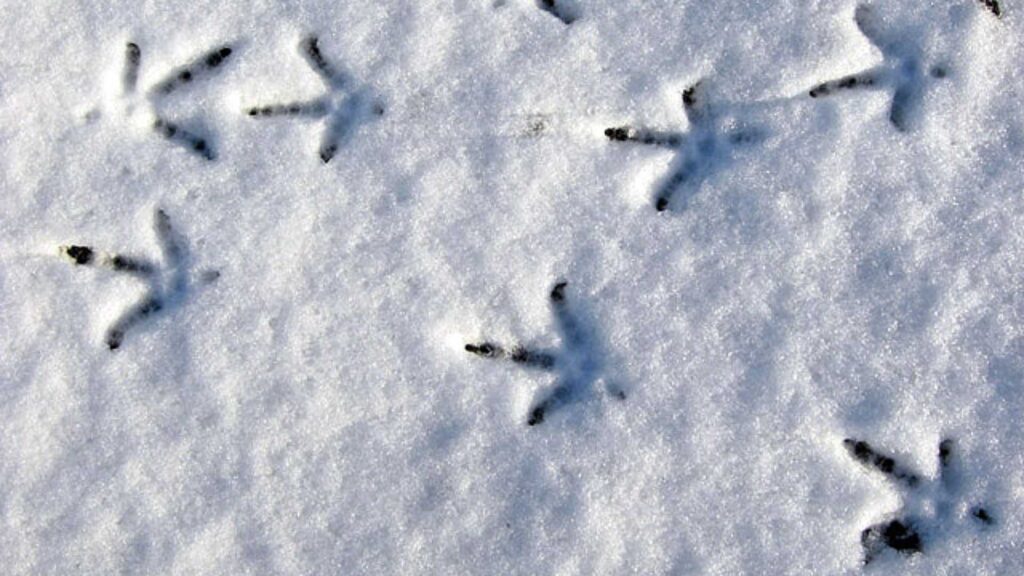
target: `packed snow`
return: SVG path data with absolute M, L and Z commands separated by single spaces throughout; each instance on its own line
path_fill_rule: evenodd
M 525 0 L 86 2 L 5 2 L 0 66 L 0 574 L 1016 574 L 1024 568 L 1024 133 L 1023 5 L 1015 0 L 835 1 L 807 0 Z

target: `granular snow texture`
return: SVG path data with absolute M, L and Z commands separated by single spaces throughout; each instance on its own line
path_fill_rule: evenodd
M 1024 140 L 1023 5 L 1015 0 L 835 1 L 803 0 L 525 0 L 85 2 L 4 2 L 0 73 L 0 573 L 28 574 L 1024 574 Z

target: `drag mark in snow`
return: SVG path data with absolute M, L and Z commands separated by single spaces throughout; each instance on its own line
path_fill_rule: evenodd
M 808 93 L 811 98 L 824 98 L 843 91 L 864 89 L 881 90 L 892 90 L 893 95 L 889 113 L 889 121 L 898 131 L 905 132 L 911 130 L 918 121 L 925 91 L 931 80 L 944 78 L 949 72 L 943 64 L 925 65 L 925 55 L 921 46 L 914 44 L 912 34 L 905 30 L 886 28 L 871 6 L 861 4 L 855 9 L 854 20 L 861 33 L 883 53 L 884 61 L 880 65 L 846 77 L 821 83 L 811 88 Z
M 947 523 L 956 520 L 957 510 L 954 499 L 959 488 L 958 473 L 955 463 L 955 441 L 946 438 L 940 442 L 938 453 L 939 466 L 938 479 L 927 484 L 922 483 L 919 476 L 897 462 L 893 457 L 882 454 L 864 440 L 845 439 L 842 444 L 851 457 L 866 467 L 882 473 L 906 492 L 903 509 L 893 518 L 868 527 L 861 532 L 861 542 L 864 552 L 864 564 L 870 564 L 889 548 L 907 556 L 923 552 L 925 548 L 925 535 L 932 533 L 939 523 Z M 986 507 L 977 504 L 968 510 L 972 520 L 984 526 L 994 525 L 995 521 Z M 928 501 L 934 502 L 934 506 L 928 506 Z
M 570 310 L 565 293 L 567 282 L 557 282 L 550 293 L 549 299 L 557 328 L 562 341 L 562 349 L 557 352 L 538 351 L 519 346 L 506 347 L 489 341 L 466 344 L 465 351 L 487 359 L 513 362 L 524 367 L 554 372 L 557 376 L 554 385 L 537 395 L 529 411 L 527 423 L 531 427 L 540 424 L 552 413 L 569 404 L 581 400 L 601 377 L 602 368 L 601 361 L 602 355 L 595 345 L 593 330 L 583 325 L 578 317 Z M 606 390 L 616 399 L 625 400 L 624 390 L 606 384 Z
M 306 101 L 267 104 L 246 109 L 246 114 L 254 118 L 293 117 L 304 117 L 316 119 L 326 118 L 326 124 L 319 147 L 319 157 L 324 164 L 329 163 L 333 159 L 342 143 L 359 125 L 374 117 L 381 117 L 384 113 L 384 106 L 365 88 L 356 86 L 355 81 L 332 64 L 324 57 L 319 47 L 317 37 L 311 35 L 300 42 L 299 49 L 308 66 L 324 81 L 327 90 L 320 97 Z
M 701 183 L 721 165 L 729 162 L 735 149 L 763 142 L 766 137 L 761 130 L 741 126 L 724 130 L 719 126 L 724 111 L 722 105 L 714 106 L 708 101 L 701 81 L 683 91 L 682 97 L 683 111 L 690 125 L 688 132 L 661 131 L 629 125 L 608 128 L 603 132 L 610 141 L 641 144 L 673 149 L 677 154 L 669 175 L 656 187 L 654 202 L 657 212 L 668 210 L 674 198 L 681 192 L 685 195 L 678 203 L 681 209 L 685 209 L 691 199 L 697 192 Z
M 188 290 L 188 272 L 186 253 L 182 241 L 172 228 L 169 217 L 161 208 L 154 212 L 153 228 L 161 253 L 161 265 L 146 259 L 114 253 L 100 253 L 90 246 L 80 245 L 60 246 L 60 253 L 77 266 L 88 266 L 107 269 L 114 272 L 134 277 L 145 283 L 147 289 L 142 298 L 119 315 L 105 332 L 104 342 L 111 351 L 120 348 L 128 330 L 170 306 L 178 304 L 183 300 Z M 220 275 L 214 271 L 207 271 L 202 276 L 204 282 L 211 282 Z

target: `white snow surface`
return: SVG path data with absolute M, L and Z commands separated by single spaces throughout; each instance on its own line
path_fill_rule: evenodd
M 530 0 L 95 1 L 2 2 L 0 73 L 0 574 L 1024 574 L 1024 142 L 1023 3 L 1003 0 L 1001 19 L 974 0 L 879 1 L 867 8 L 898 54 L 915 55 L 924 79 L 912 126 L 900 131 L 889 120 L 891 85 L 810 98 L 811 86 L 878 66 L 901 66 L 859 30 L 851 0 L 559 0 L 579 17 L 568 26 Z M 654 193 L 683 154 L 669 148 L 608 141 L 604 129 L 624 125 L 691 133 L 680 94 L 697 82 L 721 129 L 756 127 L 760 141 L 719 152 L 668 211 L 654 211 Z M 317 155 L 326 121 L 305 117 L 251 118 L 249 107 L 317 98 L 326 87 L 301 54 L 302 39 L 316 35 L 323 57 L 353 80 L 346 86 L 381 102 L 383 117 L 363 117 L 327 165 Z M 57 249 L 72 243 L 151 259 L 165 281 L 176 263 L 163 258 L 152 221 L 165 211 L 183 248 L 184 287 L 169 289 L 163 309 L 130 327 L 117 351 L 104 345 L 107 328 L 148 291 L 146 282 L 99 267 L 73 266 Z M 860 531 L 913 511 L 925 548 L 917 555 L 887 550 L 865 567 Z M 233 50 L 222 66 L 162 98 L 146 92 L 172 70 L 224 44 Z M 846 453 L 845 438 L 863 440 L 921 476 L 921 487 L 907 490 Z M 559 354 L 553 371 L 475 356 L 463 346 L 486 341 Z M 217 157 L 210 162 L 153 132 L 154 113 L 206 138 Z M 536 426 L 526 425 L 532 406 L 566 381 L 574 394 Z M 938 443 L 955 439 L 956 482 L 939 483 Z M 142 51 L 136 92 L 121 89 L 128 41 Z M 982 503 L 995 521 L 986 527 L 970 513 Z M 564 280 L 564 305 L 548 296 Z

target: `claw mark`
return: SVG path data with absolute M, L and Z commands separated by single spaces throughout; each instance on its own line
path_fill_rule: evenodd
M 75 266 L 93 266 L 132 276 L 145 282 L 147 290 L 143 297 L 120 314 L 105 332 L 104 342 L 111 351 L 120 348 L 128 331 L 171 305 L 176 305 L 182 301 L 188 289 L 188 273 L 185 249 L 172 227 L 169 216 L 161 209 L 157 209 L 154 215 L 153 228 L 161 253 L 162 264 L 158 265 L 148 260 L 120 254 L 99 254 L 92 247 L 80 245 L 60 246 L 60 253 L 69 259 Z M 203 274 L 208 277 L 210 271 Z
M 877 453 L 867 442 L 847 439 L 842 442 L 850 455 L 858 461 L 865 465 L 873 468 L 912 488 L 918 484 L 919 480 L 917 476 L 897 466 L 895 460 L 891 457 Z
M 94 251 L 88 247 L 71 245 L 73 246 L 62 247 L 62 252 L 72 260 L 77 265 L 87 265 L 92 263 L 95 255 Z
M 680 134 L 669 132 L 662 132 L 628 126 L 609 128 L 605 130 L 605 135 L 609 140 L 617 142 L 634 142 L 642 144 L 662 146 L 672 148 L 676 148 L 680 146 L 683 140 Z
M 849 76 L 836 80 L 825 82 L 816 86 L 810 90 L 809 95 L 813 98 L 825 97 L 841 90 L 846 90 L 865 87 L 871 87 L 875 85 L 877 80 L 875 74 L 871 73 L 864 73 Z
M 152 123 L 154 133 L 164 139 L 206 160 L 213 160 L 217 157 L 208 139 L 182 127 L 180 123 L 166 119 L 160 110 L 162 99 L 187 85 L 206 78 L 217 72 L 232 53 L 232 48 L 226 45 L 207 53 L 188 64 L 173 70 L 168 77 L 152 86 L 148 91 L 148 107 L 153 118 Z M 135 101 L 138 82 L 142 59 L 142 52 L 138 43 L 128 42 L 125 47 L 123 68 L 121 76 L 123 99 L 130 103 Z M 130 111 L 135 106 L 129 106 Z
M 952 456 L 954 445 L 953 441 L 950 439 L 943 439 L 939 445 L 939 451 L 940 473 L 944 477 L 951 464 Z
M 215 155 L 205 139 L 182 128 L 178 125 L 172 122 L 157 117 L 153 124 L 154 129 L 159 135 L 168 140 L 186 148 L 208 160 L 215 160 Z
M 141 62 L 141 50 L 137 44 L 130 42 L 126 44 L 125 63 L 123 77 L 123 91 L 126 93 L 134 92 L 137 84 L 139 70 Z
M 537 6 L 541 9 L 562 21 L 566 25 L 570 25 L 578 19 L 578 9 L 570 5 L 569 0 L 537 0 Z
M 126 257 L 119 255 L 114 255 L 108 261 L 111 269 L 118 272 L 122 272 L 145 277 L 151 275 L 155 269 L 152 263 L 141 260 Z
M 682 92 L 683 111 L 690 124 L 690 132 L 666 132 L 628 125 L 608 128 L 603 133 L 611 142 L 628 142 L 674 149 L 678 154 L 671 173 L 657 186 L 655 194 L 655 207 L 658 212 L 667 210 L 676 194 L 682 190 L 687 195 L 681 203 L 684 208 L 699 187 L 700 183 L 712 174 L 718 164 L 727 163 L 734 149 L 762 142 L 766 138 L 759 129 L 743 128 L 722 131 L 719 126 L 721 110 L 709 106 L 701 81 Z
M 225 62 L 232 53 L 232 48 L 224 45 L 205 54 L 185 65 L 172 70 L 166 78 L 154 85 L 151 89 L 152 93 L 166 96 L 183 86 L 212 74 Z
M 300 50 L 313 70 L 319 74 L 325 82 L 332 86 L 339 88 L 343 87 L 345 83 L 345 78 L 334 69 L 327 61 L 322 54 L 318 46 L 318 37 L 307 37 L 300 42 Z
M 108 329 L 105 336 L 105 343 L 111 351 L 120 348 L 127 330 L 158 312 L 163 308 L 162 301 L 154 297 L 147 297 L 125 311 Z
M 875 524 L 863 530 L 861 534 L 861 543 L 864 550 L 864 563 L 869 564 L 888 548 L 905 555 L 910 555 L 923 552 L 925 548 L 924 535 L 930 533 L 932 525 L 939 522 L 951 522 L 955 520 L 955 507 L 951 505 L 957 489 L 953 471 L 955 444 L 950 438 L 940 441 L 938 452 L 939 468 L 938 477 L 931 487 L 922 486 L 920 478 L 896 462 L 892 457 L 881 454 L 865 441 L 845 438 L 843 445 L 852 457 L 866 467 L 880 472 L 908 492 L 903 510 L 898 517 Z M 976 505 L 969 514 L 984 525 L 991 525 L 995 522 L 987 509 Z M 937 498 L 936 513 L 929 515 L 918 512 L 930 508 L 921 504 L 921 499 Z M 919 510 L 905 510 L 909 507 Z
M 77 245 L 70 245 L 60 247 L 60 253 L 68 258 L 76 265 L 89 265 L 103 267 L 113 271 L 145 278 L 154 273 L 155 267 L 151 262 L 139 258 L 117 254 L 108 254 L 97 260 L 97 253 L 90 247 Z
M 890 122 L 897 130 L 904 132 L 912 129 L 919 114 L 929 76 L 936 79 L 946 78 L 947 71 L 943 65 L 931 66 L 929 74 L 925 74 L 922 62 L 924 58 L 923 49 L 912 43 L 912 35 L 903 30 L 887 30 L 869 5 L 861 4 L 855 9 L 854 20 L 861 33 L 883 53 L 884 61 L 881 65 L 846 77 L 821 83 L 811 88 L 808 95 L 812 98 L 824 98 L 842 91 L 863 89 L 892 90 L 893 96 L 888 117 Z
M 315 118 L 322 117 L 328 113 L 328 108 L 325 102 L 319 99 L 311 101 L 282 104 L 278 104 L 252 108 L 246 111 L 251 116 L 309 116 Z
M 1002 11 L 998 0 L 979 0 L 980 3 L 987 9 L 993 13 L 997 17 L 1001 17 Z
M 301 41 L 299 47 L 301 55 L 310 67 L 327 85 L 327 92 L 322 96 L 311 101 L 257 106 L 246 109 L 246 114 L 253 118 L 292 117 L 328 118 L 318 151 L 321 161 L 326 164 L 334 158 L 343 140 L 351 134 L 359 124 L 365 122 L 368 117 L 381 116 L 385 113 L 382 104 L 370 95 L 367 89 L 349 89 L 355 82 L 328 61 L 323 55 L 318 45 L 318 37 L 308 37 Z
M 995 521 L 994 520 L 985 508 L 975 506 L 971 511 L 971 515 L 979 521 L 986 525 L 993 525 Z
M 466 351 L 482 358 L 509 361 L 526 367 L 556 372 L 558 377 L 554 385 L 536 397 L 528 415 L 527 424 L 532 427 L 540 424 L 553 412 L 568 404 L 581 399 L 600 377 L 602 372 L 601 355 L 596 349 L 591 331 L 583 327 L 577 317 L 570 311 L 565 292 L 568 283 L 562 281 L 555 284 L 549 295 L 555 322 L 562 339 L 562 350 L 556 353 L 532 350 L 519 346 L 508 348 L 492 342 L 472 343 L 464 345 Z M 618 388 L 609 386 L 608 390 L 615 398 L 625 400 L 625 392 Z
M 508 350 L 496 344 L 485 342 L 480 344 L 469 344 L 465 346 L 466 351 L 485 358 L 496 359 L 505 359 L 522 365 L 544 369 L 553 367 L 556 359 L 550 354 L 532 351 L 518 346 Z
M 865 564 L 872 562 L 878 554 L 886 547 L 892 548 L 898 552 L 909 555 L 923 551 L 920 535 L 914 526 L 907 524 L 900 520 L 894 520 L 889 522 L 875 525 L 863 530 L 861 536 L 861 544 L 865 551 Z

